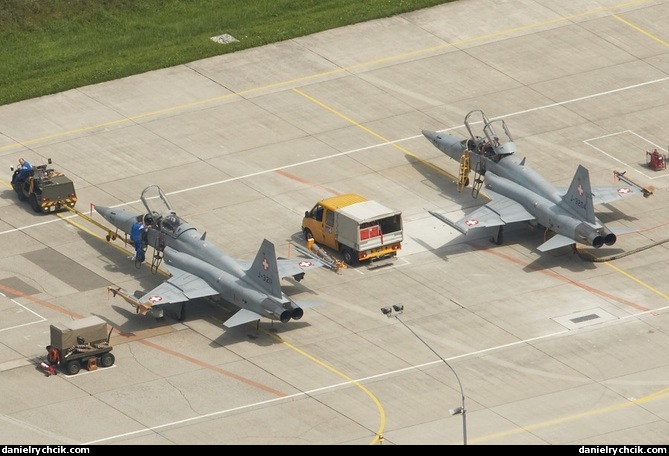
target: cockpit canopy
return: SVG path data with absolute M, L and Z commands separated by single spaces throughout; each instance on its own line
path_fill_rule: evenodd
M 512 154 L 518 150 L 510 133 L 503 119 L 490 121 L 484 113 L 480 110 L 473 110 L 466 115 L 465 120 L 465 125 L 470 135 L 470 139 L 466 140 L 466 149 L 497 160 L 503 156 Z M 471 120 L 470 117 L 479 113 L 481 120 Z M 476 132 L 472 129 L 475 123 L 481 130 Z M 501 135 L 496 131 L 501 130 Z
M 157 226 L 161 231 L 169 233 L 176 233 L 183 222 L 173 209 L 167 197 L 157 185 L 153 185 L 144 189 L 141 196 L 141 199 L 148 213 L 144 216 L 144 224 Z

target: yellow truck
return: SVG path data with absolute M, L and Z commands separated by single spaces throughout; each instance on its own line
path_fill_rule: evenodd
M 324 199 L 315 204 L 311 210 L 306 211 L 302 223 L 302 231 L 306 240 L 312 239 L 317 243 L 328 247 L 341 253 L 346 264 L 354 265 L 361 261 L 373 261 L 395 257 L 400 249 L 403 238 L 403 225 L 401 212 L 386 207 L 375 201 L 369 200 L 357 194 L 345 194 Z

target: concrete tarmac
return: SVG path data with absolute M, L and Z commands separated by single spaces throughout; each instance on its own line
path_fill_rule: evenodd
M 41 215 L 17 200 L 6 175 L 0 200 L 0 414 L 3 444 L 422 445 L 668 445 L 669 439 L 669 282 L 666 278 L 669 231 L 669 171 L 649 169 L 645 152 L 655 148 L 667 154 L 669 105 L 669 3 L 660 0 L 575 2 L 566 0 L 461 1 L 0 107 L 0 157 L 8 168 L 22 156 L 35 165 L 53 159 L 53 167 L 75 180 L 79 211 L 90 216 L 92 204 L 141 210 L 140 193 L 150 185 L 160 185 L 179 214 L 236 259 L 252 260 L 265 237 L 275 243 L 278 256 L 299 256 L 292 244 L 302 244 L 301 218 L 319 199 L 341 193 L 358 193 L 404 212 L 405 240 L 396 262 L 383 268 L 316 269 L 299 282 L 283 280 L 284 291 L 296 299 L 323 299 L 325 306 L 307 310 L 300 321 L 223 328 L 234 307 L 210 298 L 189 303 L 182 322 L 171 307 L 162 321 L 136 314 L 130 305 L 106 293 L 109 284 L 129 290 L 150 290 L 166 277 L 126 260 L 132 248 L 105 240 L 105 231 L 73 213 Z M 527 164 L 560 186 L 568 186 L 579 163 L 589 169 L 593 186 L 612 186 L 614 169 L 655 190 L 651 198 L 635 197 L 599 208 L 598 216 L 611 227 L 629 229 L 613 247 L 536 251 L 546 233 L 508 226 L 501 246 L 489 241 L 490 232 L 463 237 L 427 212 L 436 209 L 457 216 L 487 201 L 455 186 L 458 164 L 434 148 L 421 134 L 422 129 L 464 133 L 463 118 L 475 108 L 506 122 Z M 45 357 L 51 323 L 98 315 L 112 327 L 113 367 L 48 377 L 37 365 Z M 404 305 L 404 313 L 386 319 L 379 309 L 393 304 Z M 463 406 L 467 414 L 450 415 L 449 410 Z

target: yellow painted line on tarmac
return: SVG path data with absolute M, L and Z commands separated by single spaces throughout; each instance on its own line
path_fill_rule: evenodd
M 669 300 L 669 295 L 659 290 L 644 282 L 632 275 L 626 272 L 614 265 L 609 261 L 603 263 L 604 264 L 633 281 L 656 294 L 666 300 Z M 642 308 L 642 310 L 650 310 L 646 308 Z
M 457 178 L 444 170 L 429 162 L 420 158 L 407 149 L 393 141 L 386 138 L 380 134 L 368 128 L 326 104 L 298 89 L 291 89 L 296 93 L 302 96 L 317 105 L 339 117 L 389 145 L 399 150 L 406 155 L 411 157 L 414 159 L 438 172 L 447 176 L 453 179 Z
M 306 358 L 322 367 L 339 376 L 354 385 L 368 395 L 376 406 L 379 412 L 380 417 L 380 421 L 378 429 L 374 437 L 370 443 L 371 446 L 382 440 L 382 433 L 385 427 L 386 419 L 384 408 L 380 402 L 369 389 L 366 388 L 363 384 L 356 380 L 351 378 L 333 367 L 309 354 L 295 346 L 287 342 L 277 335 L 262 329 L 261 330 L 262 332 Z
M 655 41 L 656 41 L 666 47 L 669 47 L 669 43 L 656 36 L 636 25 L 626 20 L 619 16 L 614 14 L 612 17 L 634 29 L 642 34 Z
M 669 393 L 669 386 L 656 392 L 650 394 L 642 398 L 628 402 L 598 409 L 544 422 L 490 435 L 475 439 L 467 440 L 471 443 L 479 443 L 507 436 L 545 428 L 556 425 L 574 421 L 606 413 L 628 407 L 637 405 L 659 399 L 664 395 Z

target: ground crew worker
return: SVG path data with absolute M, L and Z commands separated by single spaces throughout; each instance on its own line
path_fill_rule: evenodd
M 18 167 L 19 173 L 16 179 L 20 182 L 22 182 L 26 180 L 28 176 L 29 171 L 31 171 L 32 167 L 28 161 L 27 161 L 23 158 L 19 158 L 19 169 Z
M 130 236 L 135 248 L 135 255 L 134 260 L 137 262 L 144 262 L 143 239 L 143 235 L 146 230 L 146 228 L 142 221 L 143 217 L 141 215 L 136 217 L 136 222 L 133 223 Z

